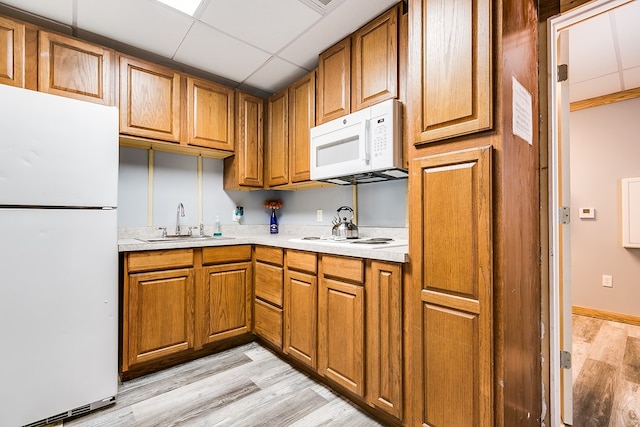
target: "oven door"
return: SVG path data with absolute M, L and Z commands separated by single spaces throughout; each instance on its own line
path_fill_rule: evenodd
M 369 111 L 360 111 L 315 127 L 311 129 L 310 164 L 311 168 L 310 175 L 311 180 L 319 180 L 365 172 L 370 169 L 369 128 Z

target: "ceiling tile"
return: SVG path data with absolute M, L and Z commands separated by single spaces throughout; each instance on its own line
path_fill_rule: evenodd
M 193 22 L 192 18 L 153 0 L 78 0 L 78 10 L 77 15 L 78 27 L 129 45 L 140 48 L 171 59 Z
M 350 34 L 395 4 L 398 0 L 349 0 L 343 2 L 328 13 L 317 23 L 292 43 L 281 51 L 278 55 L 283 58 L 306 69 L 313 69 L 318 63 L 318 54 Z
M 635 1 L 625 5 L 618 9 L 614 10 L 615 24 L 617 31 L 622 67 L 626 69 L 640 66 L 640 1 Z
M 245 80 L 245 83 L 271 93 L 275 93 L 286 86 L 295 81 L 303 75 L 309 72 L 309 71 L 292 64 L 277 57 L 273 57 L 253 74 Z
M 269 55 L 265 52 L 231 37 L 201 23 L 196 23 L 188 33 L 173 59 L 180 62 L 240 83 L 259 67 L 269 59 Z
M 9 5 L 19 9 L 25 11 L 68 25 L 73 25 L 73 6 L 74 0 L 49 0 L 45 1 L 39 0 L 1 0 L 3 4 Z
M 255 0 L 212 0 L 201 15 L 200 20 L 224 32 L 270 53 L 276 53 L 322 16 L 297 0 L 279 0 L 275 1 Z M 286 24 L 282 21 L 286 20 Z
M 632 89 L 640 87 L 640 67 L 636 67 L 634 68 L 628 69 L 623 72 L 624 78 L 624 90 Z
M 578 25 L 570 28 L 569 33 L 569 71 L 571 84 L 610 74 L 616 72 L 618 67 L 609 17 L 606 13 L 582 22 Z
M 616 73 L 581 82 L 570 84 L 570 102 L 578 101 L 595 97 L 617 92 L 621 90 L 620 78 L 617 72 Z

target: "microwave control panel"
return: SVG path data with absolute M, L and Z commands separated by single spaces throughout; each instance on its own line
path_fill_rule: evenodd
M 387 147 L 389 143 L 388 139 L 388 123 L 389 121 L 386 116 L 382 116 L 372 120 L 372 154 L 373 160 L 380 156 L 383 156 L 388 149 Z

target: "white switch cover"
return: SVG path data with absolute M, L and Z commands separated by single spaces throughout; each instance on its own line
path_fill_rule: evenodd
M 579 208 L 579 218 L 584 219 L 594 219 L 595 217 L 595 208 L 591 207 L 583 207 Z
M 602 275 L 602 286 L 611 288 L 613 286 L 612 281 L 612 275 Z
M 317 222 L 322 222 L 323 218 L 323 211 L 320 209 L 318 209 L 317 212 Z

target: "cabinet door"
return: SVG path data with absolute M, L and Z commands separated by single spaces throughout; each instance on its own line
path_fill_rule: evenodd
M 194 278 L 193 269 L 178 269 L 156 272 L 138 273 L 129 275 L 128 287 L 125 291 L 128 297 L 128 304 L 125 308 L 127 317 L 125 323 L 128 335 L 128 366 L 140 363 L 155 360 L 193 348 L 194 338 Z
M 338 281 L 322 277 L 320 285 L 318 324 L 319 331 L 318 344 L 318 355 L 319 373 L 349 390 L 360 397 L 364 397 L 364 290 L 362 286 Z
M 316 106 L 316 122 L 318 125 L 350 113 L 351 61 L 351 47 L 350 38 L 347 38 L 333 46 L 319 56 L 317 89 Z
M 316 343 L 317 331 L 317 280 L 316 275 L 289 270 L 285 271 L 285 299 L 284 318 L 285 326 L 284 351 L 292 357 L 315 369 L 317 358 L 317 347 Z
M 265 160 L 267 173 L 266 182 L 266 187 L 287 184 L 289 180 L 288 163 L 289 146 L 288 123 L 288 90 L 283 90 L 267 100 L 267 127 Z
M 250 332 L 251 316 L 251 262 L 212 266 L 203 268 L 205 284 L 204 289 L 204 301 L 205 337 L 204 342 L 209 343 Z
M 351 111 L 356 111 L 360 109 L 398 96 L 398 18 L 399 4 L 354 33 L 352 37 L 352 80 Z
M 188 144 L 215 149 L 230 151 L 234 151 L 234 123 L 235 117 L 234 90 L 221 85 L 187 76 L 187 110 Z
M 446 0 L 410 0 L 409 44 L 412 48 L 409 57 L 409 91 L 412 95 L 410 107 L 414 141 L 429 142 L 490 129 L 492 125 L 492 25 L 490 0 L 463 0 L 454 2 Z
M 115 105 L 114 98 L 114 51 L 73 38 L 47 32 L 39 31 L 38 90 L 56 95 L 69 97 L 105 105 Z
M 493 356 L 493 298 L 492 245 L 491 146 L 478 149 L 456 152 L 414 160 L 412 171 L 413 191 L 410 196 L 416 217 L 415 244 L 411 248 L 414 259 L 412 265 L 413 287 L 411 294 L 415 300 L 408 301 L 414 323 L 409 328 L 414 345 L 415 379 L 414 393 L 418 393 L 416 413 L 420 418 L 418 423 L 426 425 L 493 426 L 492 410 Z
M 279 308 L 283 308 L 283 267 L 272 265 L 256 261 L 255 266 L 255 278 L 254 289 L 255 297 L 263 300 Z
M 402 369 L 403 363 L 402 340 L 402 268 L 401 264 L 371 261 L 370 273 L 366 286 L 366 322 L 367 386 L 367 402 L 402 420 Z
M 120 132 L 125 134 L 175 142 L 180 142 L 181 106 L 181 78 L 180 74 L 170 69 L 125 56 L 120 56 Z
M 282 324 L 283 310 L 258 299 L 254 299 L 254 332 L 259 336 L 271 343 L 275 346 L 280 349 L 282 348 Z
M 25 25 L 0 16 L 0 84 L 4 84 L 19 87 L 25 87 Z
M 289 179 L 291 183 L 310 181 L 310 128 L 315 126 L 315 91 L 316 73 L 313 71 L 293 84 L 289 88 Z
M 263 158 L 263 102 L 261 98 L 237 91 L 236 96 L 236 110 L 237 114 L 236 141 L 235 155 L 224 159 L 224 188 L 228 190 L 235 190 L 251 188 L 262 188 L 264 183 Z

